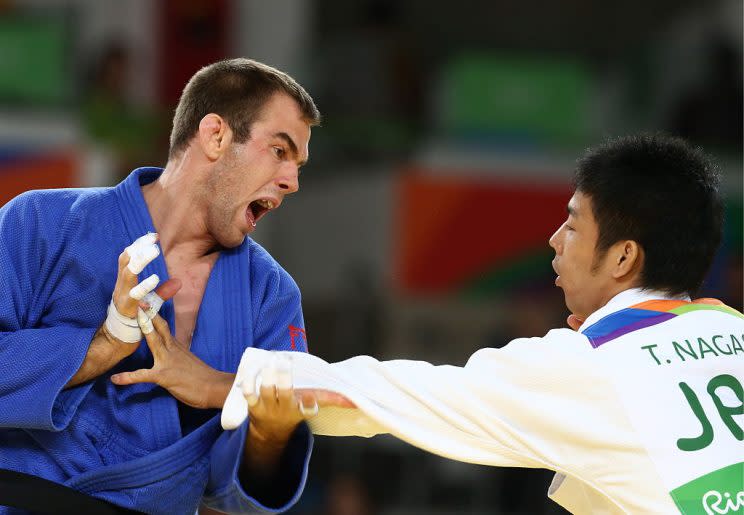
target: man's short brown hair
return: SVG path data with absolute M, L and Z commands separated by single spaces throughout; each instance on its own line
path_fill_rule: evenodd
M 184 89 L 175 112 L 170 139 L 169 159 L 173 157 L 186 148 L 192 137 L 196 134 L 201 119 L 208 114 L 215 113 L 226 119 L 235 136 L 235 141 L 239 143 L 245 142 L 250 136 L 250 129 L 259 116 L 266 102 L 276 93 L 285 93 L 296 101 L 306 122 L 313 126 L 320 124 L 320 114 L 311 97 L 296 81 L 287 74 L 259 62 L 245 58 L 235 58 L 214 63 L 201 69 L 189 80 Z

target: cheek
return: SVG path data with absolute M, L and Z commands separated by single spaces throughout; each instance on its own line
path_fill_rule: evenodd
M 576 241 L 571 242 L 567 241 L 564 250 L 562 258 L 562 263 L 565 269 L 565 272 L 575 278 L 588 274 L 591 268 L 591 264 L 592 254 Z

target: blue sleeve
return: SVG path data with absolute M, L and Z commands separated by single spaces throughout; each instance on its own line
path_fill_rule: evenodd
M 281 513 L 289 509 L 298 501 L 305 486 L 313 440 L 312 434 L 305 423 L 300 424 L 290 440 L 283 455 L 279 475 L 281 481 L 276 484 L 275 492 L 262 492 L 262 496 L 247 491 L 237 478 L 249 420 L 235 430 L 223 432 L 213 447 L 210 466 L 210 478 L 202 501 L 205 506 L 225 513 L 236 514 Z
M 249 420 L 242 425 L 234 431 L 225 431 L 216 442 L 212 451 L 210 478 L 204 498 L 205 506 L 229 513 L 279 513 L 287 510 L 297 502 L 304 488 L 313 441 L 312 434 L 304 423 L 299 426 L 285 450 L 278 475 L 281 479 L 272 492 L 252 492 L 249 485 L 242 485 L 237 477 Z M 307 347 L 299 288 L 289 274 L 267 255 L 269 260 L 267 264 L 268 272 L 264 271 L 265 282 L 253 290 L 254 336 L 253 341 L 255 347 L 271 350 L 293 350 L 307 352 Z
M 64 390 L 64 386 L 81 366 L 96 329 L 76 326 L 72 318 L 65 324 L 46 327 L 37 321 L 45 316 L 44 296 L 40 289 L 50 289 L 44 269 L 44 256 L 49 250 L 48 242 L 38 237 L 39 217 L 24 197 L 18 197 L 0 210 L 0 427 L 31 428 L 59 431 L 66 427 L 83 398 L 91 388 L 91 383 Z

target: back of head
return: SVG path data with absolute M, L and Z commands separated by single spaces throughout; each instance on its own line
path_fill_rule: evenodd
M 169 158 L 176 156 L 187 147 L 190 140 L 197 132 L 201 120 L 206 114 L 215 113 L 226 119 L 234 134 L 235 141 L 239 143 L 245 142 L 250 136 L 250 128 L 260 115 L 263 107 L 272 96 L 278 93 L 286 94 L 296 101 L 306 121 L 312 126 L 320 124 L 320 114 L 311 97 L 295 80 L 288 75 L 267 65 L 245 58 L 235 58 L 214 63 L 199 70 L 189 81 L 185 87 L 175 112 L 170 140 Z
M 695 295 L 701 286 L 721 240 L 723 216 L 723 208 L 719 190 L 719 175 L 715 167 L 699 148 L 694 148 L 681 139 L 656 134 L 625 137 L 608 141 L 596 149 L 591 149 L 579 160 L 575 178 L 576 191 L 589 196 L 592 202 L 593 214 L 599 229 L 597 250 L 601 256 L 612 244 L 622 240 L 635 240 L 644 250 L 644 261 L 641 279 L 642 287 L 661 290 L 673 295 L 684 294 Z

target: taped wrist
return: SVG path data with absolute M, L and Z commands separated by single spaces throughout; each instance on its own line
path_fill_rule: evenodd
M 141 341 L 142 337 L 142 333 L 136 318 L 127 317 L 119 313 L 112 299 L 108 307 L 107 316 L 105 326 L 108 331 L 114 338 L 127 343 L 137 343 Z

